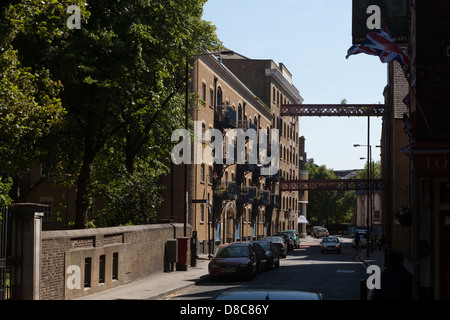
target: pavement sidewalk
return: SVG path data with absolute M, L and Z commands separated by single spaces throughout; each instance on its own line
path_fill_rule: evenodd
M 207 279 L 208 275 L 208 266 L 209 260 L 207 255 L 200 255 L 197 260 L 196 267 L 191 267 L 189 263 L 187 271 L 174 271 L 166 273 L 162 272 L 141 280 L 135 282 L 111 289 L 74 299 L 75 300 L 155 300 L 161 297 L 192 285 L 200 281 Z
M 384 251 L 376 250 L 374 248 L 373 252 L 369 252 L 369 257 L 367 257 L 367 252 L 365 248 L 357 257 L 357 260 L 363 264 L 366 268 L 366 269 L 371 265 L 376 265 L 380 267 L 380 268 L 382 272 L 385 268 L 385 253 Z M 413 270 L 413 267 L 411 262 L 405 259 L 404 264 L 405 268 L 411 272 L 412 274 Z M 371 290 L 367 289 L 367 299 L 369 300 L 373 300 L 374 298 L 375 290 Z

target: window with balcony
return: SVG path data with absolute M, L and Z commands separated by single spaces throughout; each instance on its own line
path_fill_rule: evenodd
M 220 106 L 223 104 L 223 95 L 221 87 L 218 87 L 217 90 L 217 105 Z

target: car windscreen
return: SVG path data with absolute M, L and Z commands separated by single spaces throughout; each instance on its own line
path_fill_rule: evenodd
M 339 242 L 338 239 L 334 238 L 327 238 L 329 239 L 325 239 L 323 240 L 324 244 L 325 242 L 330 243 L 337 243 Z
M 247 257 L 248 255 L 248 251 L 247 247 L 243 246 L 228 246 L 230 247 L 226 247 L 220 248 L 218 249 L 215 255 L 216 258 L 220 258 L 239 257 Z
M 279 237 L 275 237 L 271 238 L 266 238 L 266 240 L 271 241 L 273 243 L 283 243 L 283 239 Z
M 265 241 L 260 241 L 262 242 L 257 242 L 263 249 L 264 250 L 266 251 L 269 250 L 269 243 Z

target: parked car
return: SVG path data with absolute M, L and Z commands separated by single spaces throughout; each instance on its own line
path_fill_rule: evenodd
M 298 249 L 299 247 L 300 249 L 300 236 L 298 232 L 299 231 L 293 230 L 286 230 L 281 232 L 286 233 L 288 233 L 290 235 L 294 242 L 294 247 Z
M 260 274 L 263 267 L 267 264 L 267 260 L 268 258 L 264 249 L 263 248 L 259 243 L 255 242 L 249 242 L 249 243 L 252 247 L 255 253 L 256 257 L 257 270 L 257 274 Z
M 257 275 L 258 265 L 256 254 L 251 243 L 233 243 L 231 244 L 224 244 L 219 246 L 208 266 L 208 271 L 210 279 L 221 277 L 243 276 L 250 280 Z
M 281 233 L 277 233 L 273 235 L 275 236 L 282 237 L 284 240 L 287 247 L 288 252 L 293 250 L 294 246 L 293 241 L 289 234 L 283 233 L 279 232 Z
M 266 240 L 270 241 L 274 245 L 278 252 L 279 256 L 279 257 L 286 258 L 287 254 L 287 247 L 285 243 L 283 238 L 275 236 L 271 236 L 273 237 L 265 237 L 264 240 Z
M 332 251 L 337 251 L 335 252 L 341 253 L 341 243 L 337 237 L 327 237 L 323 239 L 320 244 L 321 246 L 321 253 Z
M 213 297 L 213 300 L 283 300 L 324 300 L 322 293 L 317 293 L 301 291 L 295 288 L 289 288 L 277 286 L 273 286 L 263 287 L 260 286 L 256 287 L 248 286 L 244 288 L 240 287 L 236 287 L 227 289 L 220 291 L 217 295 Z
M 280 266 L 279 255 L 278 251 L 272 242 L 268 240 L 260 240 L 253 242 L 258 244 L 262 247 L 265 252 L 266 258 L 266 264 L 264 265 L 260 265 L 266 270 L 270 270 L 274 268 L 278 268 Z
M 313 237 L 317 237 L 317 233 L 318 229 L 323 228 L 320 226 L 314 226 L 312 227 L 311 236 Z
M 317 238 L 324 237 L 328 237 L 329 235 L 329 233 L 327 229 L 325 228 L 319 228 L 316 232 L 316 236 Z

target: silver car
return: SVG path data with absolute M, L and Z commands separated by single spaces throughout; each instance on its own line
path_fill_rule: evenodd
M 329 233 L 327 229 L 325 228 L 319 228 L 316 232 L 316 236 L 317 238 L 322 237 L 328 237 L 329 235 Z

